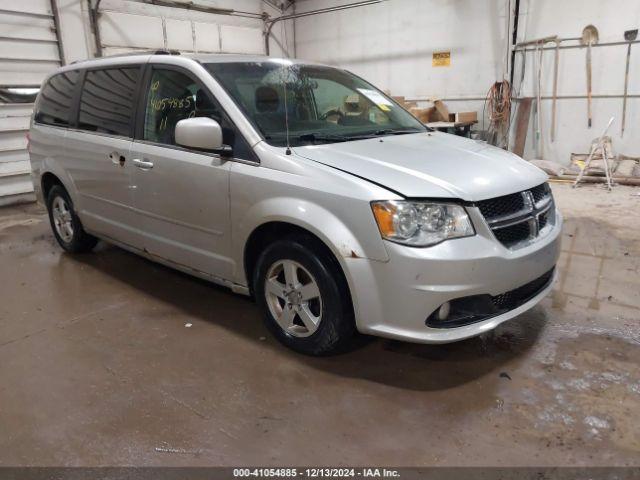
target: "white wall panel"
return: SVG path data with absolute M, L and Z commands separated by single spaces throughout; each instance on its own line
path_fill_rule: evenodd
M 221 25 L 221 30 L 222 52 L 227 53 L 240 53 L 259 54 L 264 53 L 264 44 L 262 38 L 262 30 L 256 28 L 242 27 L 227 25 Z
M 25 136 L 26 132 L 4 132 L 0 131 L 0 151 L 9 151 L 22 149 L 26 149 L 27 143 Z
M 34 86 L 40 84 L 45 75 L 60 64 L 57 38 L 50 0 L 26 0 L 22 1 L 0 0 L 0 85 L 9 86 Z
M 30 194 L 33 190 L 30 178 L 30 167 L 28 155 L 26 148 L 26 134 L 28 130 L 32 105 L 18 104 L 0 104 L 0 204 L 6 204 L 11 196 Z
M 60 29 L 59 34 L 59 38 L 64 49 L 65 61 L 69 63 L 89 58 L 95 44 L 90 26 L 88 7 L 88 2 L 81 0 L 56 0 L 58 8 Z
M 146 52 L 150 49 L 146 48 L 137 48 L 139 49 L 128 47 L 103 47 L 103 56 L 109 56 L 122 55 L 134 53 L 137 51 L 140 52 Z
M 51 4 L 49 0 L 24 0 L 20 1 L 14 0 L 0 0 L 0 10 L 19 12 L 38 15 L 51 15 Z
M 29 158 L 28 152 L 25 150 L 18 151 L 14 150 L 6 151 L 0 151 L 0 168 L 3 172 L 9 170 L 3 165 L 19 164 L 21 163 L 26 165 L 26 169 L 30 168 L 28 164 Z
M 367 6 L 295 19 L 295 39 L 298 58 L 314 60 L 345 67 L 359 74 L 379 87 L 390 90 L 395 95 L 410 97 L 484 97 L 491 85 L 502 77 L 508 39 L 506 26 L 507 0 L 395 0 Z M 296 12 L 300 12 L 350 3 L 342 0 L 310 0 L 298 2 Z M 451 51 L 451 65 L 447 67 L 432 67 L 432 53 L 440 51 Z
M 5 152 L 22 149 L 26 149 L 26 136 L 28 125 L 28 117 L 25 123 L 24 117 L 10 117 L 8 118 L 0 116 L 0 120 L 4 123 L 0 128 L 0 151 Z M 0 115 L 2 115 L 2 106 L 0 103 Z
M 219 26 L 214 23 L 194 22 L 194 26 L 196 35 L 196 51 L 199 52 L 216 53 L 220 52 L 220 33 Z
M 0 117 L 13 116 L 17 116 L 21 117 L 25 116 L 29 117 L 31 115 L 33 108 L 33 104 L 28 104 L 24 103 L 20 104 L 16 103 L 10 104 L 0 104 Z
M 0 58 L 5 59 L 11 59 L 22 60 L 28 63 L 30 60 L 39 61 L 44 61 L 57 62 L 59 59 L 59 54 L 57 44 L 55 43 L 34 42 L 0 38 Z
M 17 153 L 13 156 L 20 159 L 10 161 L 4 158 L 3 152 L 0 152 L 0 177 L 30 175 L 30 165 L 28 153 L 24 151 Z
M 37 62 L 16 60 L 14 61 L 0 61 L 0 85 L 10 85 L 17 86 L 21 85 L 28 86 L 39 86 L 45 76 L 59 66 L 58 61 L 46 62 Z
M 51 22 L 50 18 L 27 16 L 17 13 L 4 13 L 0 11 L 0 24 L 2 28 L 1 36 L 6 38 L 23 39 L 57 42 L 56 32 L 51 29 Z
M 27 116 L 5 116 L 7 117 L 0 116 L 0 132 L 13 131 L 17 130 L 20 131 L 25 131 L 29 128 L 29 124 L 30 118 Z
M 142 49 L 160 49 L 164 47 L 162 18 L 158 17 L 107 11 L 101 13 L 99 22 L 101 39 L 104 47 L 128 47 Z
M 171 19 L 165 19 L 167 38 L 167 48 L 182 51 L 194 51 L 194 46 L 192 25 L 191 21 Z
M 25 199 L 31 197 L 30 199 L 34 200 L 32 182 L 30 176 L 26 175 L 14 176 L 0 177 L 0 192 L 3 192 L 0 196 L 0 206 L 10 203 L 14 203 L 12 197 L 20 196 L 18 198 Z M 27 196 L 24 194 L 30 194 Z
M 264 43 L 262 37 L 262 23 L 261 19 L 217 14 L 170 7 L 163 7 L 141 2 L 128 0 L 102 0 L 100 8 L 99 26 L 105 55 L 138 49 L 157 49 L 166 48 L 184 51 L 243 53 L 264 53 Z M 262 2 L 258 0 L 233 1 L 227 0 L 213 3 L 203 1 L 195 2 L 205 6 L 241 10 L 262 14 Z

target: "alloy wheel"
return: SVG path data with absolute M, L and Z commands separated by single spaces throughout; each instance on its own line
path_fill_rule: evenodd
M 72 214 L 68 205 L 64 198 L 57 196 L 52 203 L 52 215 L 54 224 L 56 231 L 62 240 L 67 243 L 71 242 L 74 234 Z
M 275 262 L 269 269 L 266 277 L 264 290 L 267 303 L 271 314 L 281 328 L 286 332 L 295 337 L 306 337 L 312 335 L 319 327 L 322 317 L 322 299 L 318 285 L 311 273 L 300 264 L 292 260 L 287 259 Z

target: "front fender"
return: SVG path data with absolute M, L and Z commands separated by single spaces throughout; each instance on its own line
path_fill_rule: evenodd
M 236 272 L 236 282 L 246 284 L 244 264 L 244 248 L 251 234 L 262 225 L 272 222 L 283 222 L 297 226 L 310 232 L 322 240 L 330 249 L 345 270 L 345 259 L 366 259 L 384 262 L 390 260 L 377 229 L 371 233 L 368 223 L 363 222 L 362 226 L 358 227 L 360 236 L 342 220 L 330 210 L 317 204 L 305 200 L 289 197 L 277 197 L 265 199 L 253 205 L 245 214 L 239 225 L 233 242 L 234 258 L 241 259 L 242 268 L 238 268 Z M 366 214 L 373 218 L 370 209 Z M 368 210 L 369 206 L 366 202 L 362 202 Z M 362 242 L 359 238 L 367 239 Z

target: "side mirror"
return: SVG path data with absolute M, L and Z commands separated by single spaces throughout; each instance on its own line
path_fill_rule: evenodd
M 222 129 L 218 122 L 208 117 L 195 117 L 178 121 L 175 128 L 175 140 L 178 145 L 190 148 L 215 152 L 215 153 L 226 154 L 230 153 L 230 147 L 224 145 L 223 140 Z

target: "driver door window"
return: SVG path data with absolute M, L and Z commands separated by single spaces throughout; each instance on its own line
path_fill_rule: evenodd
M 144 122 L 143 139 L 152 142 L 171 145 L 175 145 L 175 127 L 178 122 L 183 119 L 202 116 L 210 117 L 221 123 L 221 114 L 204 90 L 200 88 L 196 81 L 183 73 L 171 70 L 153 69 L 146 106 Z
M 142 136 L 142 140 L 169 145 L 175 145 L 175 126 L 182 119 L 197 117 L 207 117 L 216 120 L 222 128 L 224 144 L 233 146 L 233 157 L 249 160 L 255 160 L 249 147 L 228 118 L 217 101 L 207 92 L 201 84 L 187 74 L 174 70 L 153 68 L 146 103 Z

